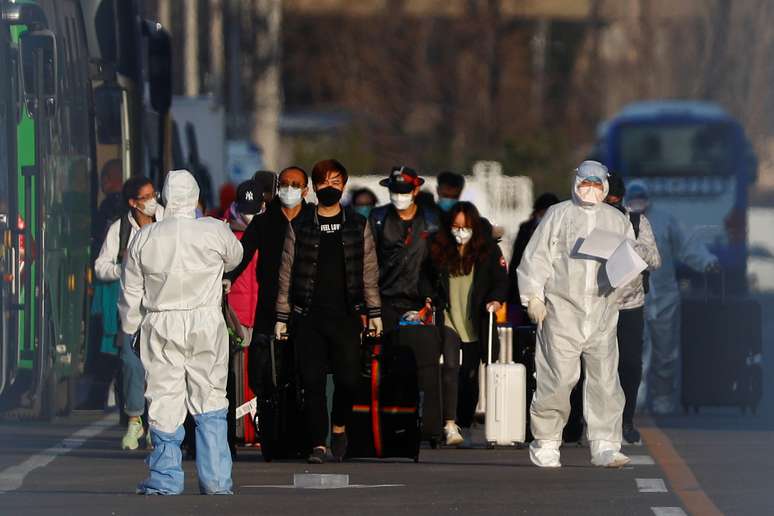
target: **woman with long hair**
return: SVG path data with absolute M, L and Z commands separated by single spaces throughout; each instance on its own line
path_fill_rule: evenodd
M 506 263 L 499 246 L 486 229 L 479 212 L 473 204 L 464 201 L 456 204 L 449 213 L 449 225 L 437 234 L 432 246 L 433 262 L 438 271 L 439 286 L 442 302 L 442 324 L 444 335 L 443 358 L 443 391 L 446 444 L 461 444 L 463 440 L 455 422 L 462 428 L 469 443 L 469 429 L 472 424 L 478 399 L 478 375 L 479 365 L 487 353 L 489 313 L 500 309 L 508 295 L 508 279 Z M 458 359 L 462 348 L 462 364 Z

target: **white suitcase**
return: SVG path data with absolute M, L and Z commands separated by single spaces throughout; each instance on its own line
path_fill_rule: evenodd
M 486 396 L 485 435 L 487 443 L 491 446 L 497 445 L 506 446 L 524 443 L 526 436 L 526 367 L 522 364 L 512 362 L 512 328 L 508 327 L 498 328 L 498 335 L 501 343 L 498 363 L 492 363 L 492 342 L 493 314 L 490 313 L 489 326 L 488 357 L 486 376 Z

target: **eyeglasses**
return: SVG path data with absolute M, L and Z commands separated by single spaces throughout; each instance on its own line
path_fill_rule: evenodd
M 306 185 L 296 181 L 282 181 L 278 184 L 280 188 L 287 187 L 302 189 L 306 187 Z
M 146 201 L 153 199 L 159 200 L 160 196 L 158 192 L 155 192 L 149 195 L 139 197 L 135 197 L 135 200 L 143 202 Z

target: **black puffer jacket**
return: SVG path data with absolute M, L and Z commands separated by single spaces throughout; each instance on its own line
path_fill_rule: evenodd
M 309 210 L 294 220 L 288 230 L 285 242 L 279 276 L 279 288 L 276 308 L 278 321 L 288 321 L 291 311 L 304 315 L 308 313 L 314 294 L 319 256 L 320 229 L 316 210 Z M 371 318 L 381 317 L 381 305 L 378 282 L 379 272 L 375 246 L 370 227 L 366 219 L 348 207 L 343 210 L 342 231 L 341 235 L 344 252 L 344 262 L 348 307 L 352 313 L 366 314 Z

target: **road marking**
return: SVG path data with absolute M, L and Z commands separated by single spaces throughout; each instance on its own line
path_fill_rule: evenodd
M 647 446 L 652 456 L 664 472 L 673 490 L 681 500 L 688 513 L 693 514 L 700 514 L 704 516 L 719 516 L 723 514 L 702 489 L 699 483 L 690 468 L 675 449 L 667 435 L 662 431 L 650 420 L 646 418 L 646 424 L 639 428 L 644 442 Z
M 92 438 L 116 424 L 118 419 L 117 414 L 111 414 L 75 432 L 56 445 L 30 457 L 22 463 L 7 468 L 0 473 L 0 495 L 17 489 L 21 487 L 26 476 L 34 470 L 45 467 L 59 456 L 65 455 L 83 445 L 87 440 Z
M 244 485 L 239 488 L 265 488 L 288 489 L 307 489 L 320 490 L 343 489 L 356 489 L 379 488 L 401 487 L 405 487 L 405 484 L 383 484 L 371 485 L 352 484 L 342 487 L 299 487 L 292 485 Z
M 635 479 L 638 490 L 641 493 L 664 493 L 668 492 L 665 484 L 663 479 L 657 478 L 648 478 L 644 479 L 639 478 Z
M 645 455 L 629 455 L 630 461 L 629 465 L 638 466 L 651 465 L 655 465 L 655 461 L 652 457 Z
M 655 516 L 687 516 L 685 512 L 682 508 L 676 507 L 650 507 Z

